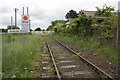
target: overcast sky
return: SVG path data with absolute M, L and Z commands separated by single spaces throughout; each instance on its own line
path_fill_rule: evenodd
M 22 7 L 25 7 L 25 11 L 27 6 L 28 8 L 29 6 L 29 13 L 31 21 L 31 28 L 34 29 L 38 27 L 43 28 L 41 29 L 45 29 L 50 25 L 51 21 L 65 19 L 65 15 L 68 11 L 72 9 L 77 11 L 78 13 L 81 9 L 84 10 L 96 10 L 95 6 L 96 7 L 97 6 L 102 8 L 103 5 L 106 4 L 113 7 L 117 10 L 118 8 L 118 1 L 120 0 L 0 0 L 0 28 L 6 28 L 6 26 L 11 24 L 10 19 L 12 15 L 13 17 L 13 21 L 14 19 L 14 8 L 18 8 L 19 9 L 17 13 L 18 13 L 17 20 L 18 25 L 17 23 L 17 25 L 21 27 L 21 19 L 22 11 Z

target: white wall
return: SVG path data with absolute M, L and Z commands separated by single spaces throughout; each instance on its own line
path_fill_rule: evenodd
M 32 31 L 32 34 L 36 34 L 45 35 L 54 33 L 54 31 Z

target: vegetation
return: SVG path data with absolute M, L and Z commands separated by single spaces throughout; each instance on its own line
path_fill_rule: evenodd
M 41 28 L 39 27 L 34 30 L 35 31 L 41 31 Z
M 47 31 L 44 29 L 42 29 L 42 31 Z
M 112 15 L 111 11 L 114 11 L 114 8 L 110 6 L 104 5 L 102 9 L 101 9 L 98 7 L 96 7 L 97 11 L 95 14 L 95 16 L 101 16 L 104 17 L 102 16 L 106 17 L 110 17 Z
M 65 17 L 66 19 L 71 18 L 77 18 L 78 16 L 77 12 L 73 10 L 70 10 L 66 15 Z
M 115 61 L 113 62 L 117 61 L 117 52 L 116 39 L 118 22 L 118 16 L 116 16 L 114 12 L 114 8 L 110 6 L 104 5 L 103 8 L 96 7 L 97 9 L 97 13 L 96 11 L 95 17 L 90 17 L 84 14 L 79 15 L 79 17 L 76 17 L 74 22 L 63 21 L 65 22 L 63 23 L 62 23 L 59 21 L 53 21 L 51 25 L 48 28 L 48 29 L 53 30 L 55 30 L 56 34 L 58 34 L 57 37 L 59 35 L 60 38 L 64 40 L 65 38 L 65 41 L 69 42 L 69 41 L 74 43 L 79 44 L 79 47 L 93 52 L 99 53 L 99 55 L 105 57 L 110 59 L 108 60 Z M 71 12 L 66 13 L 67 17 L 66 16 L 64 17 L 69 18 L 68 15 Z M 58 25 L 58 24 L 62 24 L 63 25 Z
M 33 31 L 31 28 L 30 31 Z
M 48 28 L 48 30 L 53 30 L 58 33 L 58 32 L 61 33 L 74 35 L 78 35 L 83 37 L 87 39 L 96 39 L 100 41 L 101 42 L 101 46 L 104 42 L 106 42 L 110 43 L 108 42 L 113 41 L 115 42 L 116 37 L 117 33 L 116 33 L 118 22 L 117 24 L 118 20 L 118 18 L 112 11 L 115 9 L 110 6 L 105 6 L 107 5 L 103 6 L 103 8 L 101 9 L 97 7 L 97 11 L 95 15 L 97 17 L 101 16 L 100 20 L 96 20 L 98 19 L 96 17 L 95 19 L 88 16 L 84 14 L 82 14 L 78 17 L 74 19 L 76 20 L 73 22 L 71 22 L 67 24 L 67 21 L 64 21 L 62 24 L 62 22 L 58 20 L 54 21 L 53 20 L 51 24 Z M 67 12 L 70 13 L 70 12 L 71 11 Z M 115 43 L 114 46 L 116 45 Z M 68 15 L 67 13 L 66 15 Z M 106 18 L 107 17 L 109 18 Z
M 9 25 L 8 24 L 7 29 L 1 28 L 3 29 L 0 29 L 1 32 L 7 32 L 8 29 L 20 29 L 20 28 L 13 25 L 14 26 Z
M 28 35 L 23 34 L 19 35 L 7 34 L 8 35 L 4 35 L 3 38 L 2 53 L 3 51 L 2 66 L 3 78 L 33 78 L 37 75 L 39 75 L 32 69 L 34 69 L 34 65 L 36 60 L 40 60 L 40 52 L 36 49 L 39 49 L 40 44 L 42 40 L 40 35 Z
M 2 36 L 0 36 L 0 79 L 2 79 Z
M 84 50 L 88 50 L 86 51 L 97 53 L 97 55 L 98 55 L 103 58 L 105 58 L 112 62 L 116 64 L 118 63 L 118 52 L 117 48 L 114 48 L 114 47 L 107 44 L 106 44 L 103 46 L 102 47 L 99 41 L 89 40 L 91 41 L 89 41 L 84 38 L 77 35 L 78 36 L 74 35 L 72 35 L 66 34 L 68 35 L 60 34 L 56 34 L 53 36 L 60 40 L 64 42 L 67 42 L 71 44 L 75 44 L 77 48 L 83 49 Z
M 61 29 L 66 27 L 66 21 L 62 20 L 54 20 L 56 21 L 52 21 L 51 24 L 47 29 L 48 30 L 54 30 L 55 32 L 59 32 L 63 30 Z
M 107 17 L 111 18 L 109 20 L 107 19 L 103 19 L 105 20 L 100 23 L 96 22 L 93 22 L 93 27 L 95 27 L 99 28 L 100 31 L 101 29 L 101 33 L 99 33 L 99 38 L 104 39 L 109 39 L 117 37 L 116 36 L 116 32 L 118 24 L 117 21 L 118 23 L 118 17 L 111 11 L 115 11 L 113 10 L 115 9 L 110 6 L 108 6 L 104 5 L 102 9 L 101 9 L 97 7 L 96 6 L 97 9 L 97 11 L 95 15 L 96 16 L 100 17 L 98 16 L 103 17 Z
M 7 29 L 21 29 L 17 26 L 13 26 L 15 25 L 11 26 L 9 25 L 8 24 Z
M 0 29 L 0 32 L 7 32 L 7 29 L 2 29 L 4 28 Z

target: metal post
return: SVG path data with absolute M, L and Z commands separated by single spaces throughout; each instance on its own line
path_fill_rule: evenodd
M 12 15 L 11 17 L 11 25 L 10 29 L 12 29 L 13 24 Z
M 15 8 L 15 25 L 17 28 L 17 10 L 19 9 Z
M 11 15 L 11 27 L 13 24 L 13 17 Z
M 23 8 L 23 16 L 24 14 L 24 6 Z
M 27 16 L 28 14 L 28 6 L 27 8 Z

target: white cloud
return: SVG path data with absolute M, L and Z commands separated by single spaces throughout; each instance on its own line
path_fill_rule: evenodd
M 47 28 L 51 21 L 58 19 L 65 19 L 64 17 L 67 12 L 72 9 L 76 10 L 77 12 L 81 10 L 81 9 L 88 10 L 96 10 L 95 8 L 96 6 L 101 7 L 105 4 L 107 4 L 107 5 L 115 7 L 117 10 L 118 6 L 118 1 L 120 0 L 0 0 L 0 15 L 2 15 L 1 21 L 0 28 L 4 27 L 10 24 L 10 18 L 12 15 L 14 20 L 14 8 L 18 8 L 19 9 L 18 14 L 18 18 L 17 16 L 18 20 L 17 19 L 18 23 L 18 26 L 21 26 L 21 19 L 22 11 L 22 7 L 27 7 L 27 6 L 29 7 L 29 11 L 31 22 L 32 29 L 34 29 L 39 26 L 42 28 Z

